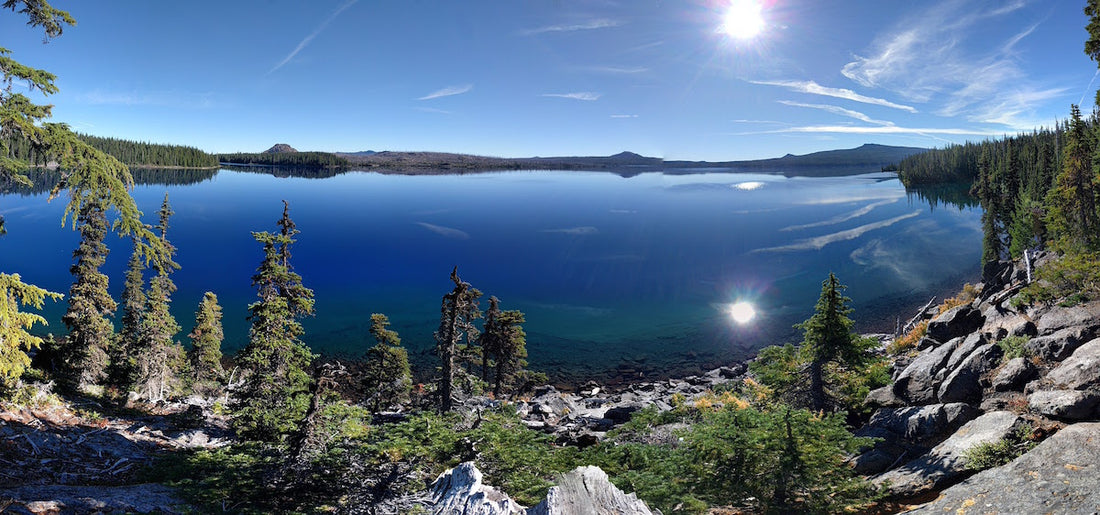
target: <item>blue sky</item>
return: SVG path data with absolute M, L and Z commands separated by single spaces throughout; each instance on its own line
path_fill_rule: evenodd
M 919 1 L 733 0 L 757 5 L 761 22 L 755 35 L 738 37 L 724 23 L 731 1 L 588 0 L 427 2 L 370 0 L 136 1 L 83 2 L 55 0 L 54 6 L 69 10 L 79 23 L 47 44 L 14 13 L 0 13 L 0 45 L 12 50 L 15 60 L 56 73 L 61 92 L 48 98 L 56 118 L 83 132 L 138 140 L 192 145 L 211 152 L 260 151 L 282 141 L 304 151 L 429 150 L 498 156 L 607 155 L 625 150 L 672 159 L 753 159 L 878 143 L 929 147 L 1014 133 L 1065 118 L 1073 102 L 1091 111 L 1096 67 L 1081 51 L 1086 37 L 1083 0 Z

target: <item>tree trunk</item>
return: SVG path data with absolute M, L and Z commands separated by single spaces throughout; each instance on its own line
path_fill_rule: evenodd
M 815 411 L 820 411 L 826 409 L 826 397 L 824 389 L 823 368 L 823 363 L 819 361 L 815 360 L 810 363 L 809 371 L 810 375 L 810 386 L 811 408 Z

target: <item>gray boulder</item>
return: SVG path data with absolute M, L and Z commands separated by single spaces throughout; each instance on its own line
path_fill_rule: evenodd
M 490 486 L 482 484 L 482 474 L 472 462 L 465 462 L 442 473 L 433 483 L 431 488 L 432 496 L 431 512 L 435 515 L 451 515 L 455 514 L 472 515 L 522 515 L 526 513 L 525 509 L 505 494 Z
M 959 364 L 967 358 L 978 348 L 989 343 L 988 339 L 983 333 L 972 333 L 962 338 L 962 342 L 952 351 L 945 365 L 946 370 L 953 371 L 959 366 Z
M 1049 335 L 1066 328 L 1075 327 L 1100 327 L 1100 302 L 1095 301 L 1068 308 L 1055 308 L 1041 316 L 1036 323 L 1037 331 L 1040 336 Z
M 640 402 L 628 402 L 628 403 L 616 405 L 608 409 L 603 417 L 610 420 L 616 425 L 623 424 L 629 421 L 634 413 L 645 408 L 647 404 Z
M 977 349 L 961 362 L 951 373 L 939 388 L 938 395 L 941 402 L 958 402 L 977 403 L 981 402 L 983 387 L 981 383 L 982 376 L 996 367 L 999 364 L 1004 351 L 996 344 L 987 344 Z
M 954 338 L 968 335 L 983 326 L 985 318 L 982 313 L 969 304 L 965 304 L 951 309 L 934 318 L 928 325 L 927 335 L 931 338 L 941 342 L 946 342 Z
M 1054 387 L 1062 389 L 1084 390 L 1100 385 L 1100 338 L 1091 341 L 1076 349 L 1072 355 L 1047 374 L 1046 378 Z
M 1069 356 L 1082 344 L 1096 336 L 1096 327 L 1074 326 L 1060 329 L 1050 334 L 1033 338 L 1025 344 L 1025 351 L 1030 355 L 1036 356 L 1046 361 L 1056 362 L 1064 359 Z
M 633 494 L 625 494 L 610 482 L 606 473 L 596 466 L 584 466 L 576 469 L 562 476 L 554 487 L 550 488 L 545 500 L 527 511 L 527 515 L 653 515 L 653 511 Z
M 918 407 L 894 408 L 885 408 L 877 410 L 865 426 L 866 429 L 877 428 L 897 435 L 911 443 L 931 445 L 937 443 L 980 414 L 978 410 L 964 403 L 930 405 Z
M 1004 411 L 997 411 L 985 414 L 967 423 L 946 440 L 934 448 L 928 453 L 897 468 L 872 478 L 873 483 L 885 486 L 891 495 L 902 498 L 913 497 L 933 490 L 958 479 L 968 473 L 965 454 L 970 449 L 982 443 L 994 443 L 1010 435 L 1020 419 L 1015 413 Z
M 1100 395 L 1094 392 L 1071 390 L 1040 390 L 1030 394 L 1028 398 L 1029 407 L 1036 412 L 1047 416 L 1071 420 L 1085 420 L 1096 419 L 1100 412 Z
M 992 385 L 995 391 L 1021 391 L 1025 384 L 1036 377 L 1038 370 L 1027 358 L 1020 357 L 1009 360 L 997 373 L 992 380 Z
M 956 347 L 963 340 L 957 339 L 920 354 L 895 378 L 893 385 L 893 391 L 895 395 L 911 404 L 918 405 L 931 404 L 936 402 L 936 391 L 939 385 L 936 376 L 944 367 L 947 361 Z
M 1070 426 L 1055 434 L 1023 456 L 1004 466 L 984 471 L 944 491 L 937 500 L 917 508 L 909 513 L 924 515 L 951 513 L 991 513 L 1014 514 L 1041 513 L 1095 513 L 1100 505 L 1100 463 L 1096 458 L 1100 453 L 1100 423 L 1078 423 Z

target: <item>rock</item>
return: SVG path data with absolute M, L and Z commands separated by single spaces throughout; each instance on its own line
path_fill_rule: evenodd
M 59 513 L 90 514 L 113 513 L 152 513 L 175 514 L 192 512 L 176 496 L 174 489 L 160 484 L 140 484 L 123 486 L 64 486 L 60 485 L 28 486 L 8 490 L 0 487 L 0 506 L 4 506 L 7 500 L 13 501 L 11 505 L 0 511 L 4 513 L 23 514 L 52 514 Z
M 954 371 L 960 363 L 970 356 L 977 348 L 990 343 L 984 334 L 978 333 L 972 333 L 963 338 L 962 342 L 953 350 L 944 367 L 949 371 Z
M 647 405 L 640 402 L 631 402 L 629 403 L 617 405 L 608 409 L 604 416 L 606 418 L 610 420 L 616 425 L 622 424 L 628 422 L 634 412 L 639 411 Z
M 981 379 L 982 375 L 996 367 L 1000 362 L 1003 351 L 997 344 L 987 344 L 977 349 L 966 358 L 951 374 L 943 383 L 938 392 L 938 396 L 941 402 L 958 402 L 977 403 L 981 402 L 982 390 Z
M 562 476 L 554 487 L 550 488 L 546 500 L 527 511 L 527 515 L 652 515 L 652 511 L 632 493 L 625 494 L 610 482 L 606 473 L 596 466 L 584 466 L 576 469 Z
M 991 513 L 1014 514 L 1037 513 L 1095 513 L 1100 505 L 1100 465 L 1096 458 L 1100 453 L 1100 423 L 1078 423 L 1070 426 L 1055 434 L 1021 457 L 1004 466 L 984 471 L 942 492 L 939 498 L 908 513 L 922 515 L 941 515 L 947 513 Z
M 946 342 L 957 337 L 968 335 L 981 327 L 984 322 L 984 316 L 976 309 L 969 304 L 965 304 L 951 309 L 934 318 L 928 325 L 927 335 L 931 338 L 941 342 Z
M 954 403 L 892 409 L 884 408 L 876 411 L 863 429 L 881 429 L 897 435 L 909 442 L 921 445 L 930 445 L 938 442 L 967 422 L 979 415 L 978 410 L 964 403 Z M 864 436 L 862 428 L 857 435 Z
M 1072 355 L 1047 374 L 1046 378 L 1054 387 L 1062 389 L 1084 390 L 1100 385 L 1100 338 L 1090 341 L 1075 350 Z
M 1037 322 L 1037 330 L 1039 335 L 1050 335 L 1062 329 L 1073 327 L 1100 327 L 1100 302 L 1093 301 L 1068 308 L 1056 308 L 1044 314 Z M 1085 339 L 1091 339 L 1095 334 Z
M 994 443 L 1010 435 L 1020 419 L 1016 414 L 1006 411 L 998 411 L 985 414 L 967 423 L 946 440 L 934 448 L 928 453 L 898 468 L 872 478 L 873 484 L 886 485 L 890 494 L 897 497 L 906 498 L 922 494 L 955 480 L 967 473 L 965 453 L 974 446 L 984 443 Z
M 936 403 L 936 393 L 939 383 L 936 379 L 937 372 L 941 371 L 955 347 L 963 340 L 952 340 L 951 343 L 940 345 L 932 350 L 921 353 L 895 378 L 893 385 L 893 391 L 895 395 L 911 404 L 919 405 Z
M 1061 361 L 1073 353 L 1080 345 L 1096 336 L 1096 329 L 1077 326 L 1060 329 L 1050 334 L 1033 338 L 1028 341 L 1024 347 L 1026 353 L 1040 358 L 1049 362 Z
M 1098 412 L 1097 408 L 1100 403 L 1100 395 L 1094 392 L 1070 390 L 1040 390 L 1030 394 L 1028 398 L 1029 407 L 1033 410 L 1047 416 L 1072 420 L 1088 420 L 1097 418 Z
M 464 514 L 469 515 L 521 515 L 525 513 L 525 509 L 505 494 L 490 486 L 482 484 L 482 473 L 475 467 L 473 462 L 465 462 L 442 473 L 432 484 L 432 500 L 431 513 L 438 515 Z
M 869 407 L 880 408 L 891 408 L 904 406 L 904 403 L 894 394 L 891 386 L 885 386 L 870 391 L 866 397 L 865 402 Z
M 1037 369 L 1027 358 L 1020 357 L 1009 360 L 997 373 L 992 380 L 992 385 L 995 391 L 1022 391 L 1022 387 L 1029 381 L 1037 376 Z

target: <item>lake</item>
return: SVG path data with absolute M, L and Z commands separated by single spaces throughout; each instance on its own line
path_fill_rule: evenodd
M 525 311 L 531 367 L 565 380 L 582 380 L 590 376 L 649 377 L 690 373 L 746 356 L 763 345 L 800 340 L 792 325 L 811 315 L 823 281 L 831 270 L 848 286 L 858 330 L 892 330 L 898 317 L 907 318 L 930 298 L 977 279 L 980 271 L 980 209 L 957 190 L 907 191 L 890 172 L 815 178 L 751 173 L 643 174 L 627 177 L 605 172 L 504 172 L 451 175 L 407 175 L 349 172 L 323 178 L 282 177 L 266 173 L 220 170 L 216 172 L 134 172 L 140 183 L 132 193 L 151 224 L 166 191 L 175 211 L 168 237 L 179 250 L 173 311 L 185 330 L 178 338 L 185 341 L 203 292 L 215 291 L 225 311 L 226 351 L 242 348 L 248 339 L 247 306 L 256 296 L 249 280 L 261 258 L 261 246 L 250 237 L 250 231 L 275 231 L 285 198 L 300 232 L 291 263 L 316 295 L 316 316 L 305 321 L 305 341 L 319 353 L 359 356 L 374 343 L 367 332 L 371 312 L 387 313 L 423 373 L 432 365 L 432 333 L 438 326 L 441 297 L 453 287 L 448 277 L 452 267 L 478 290 L 501 299 L 502 308 Z M 68 270 L 78 234 L 60 227 L 61 201 L 47 203 L 44 192 L 0 195 L 9 234 L 0 239 L 0 271 L 20 273 L 28 282 L 66 293 L 72 280 Z M 105 269 L 117 299 L 131 246 L 113 236 L 107 240 L 112 251 Z M 63 302 L 46 308 L 51 331 L 62 333 Z M 729 312 L 735 303 L 750 304 L 756 316 L 741 324 Z

